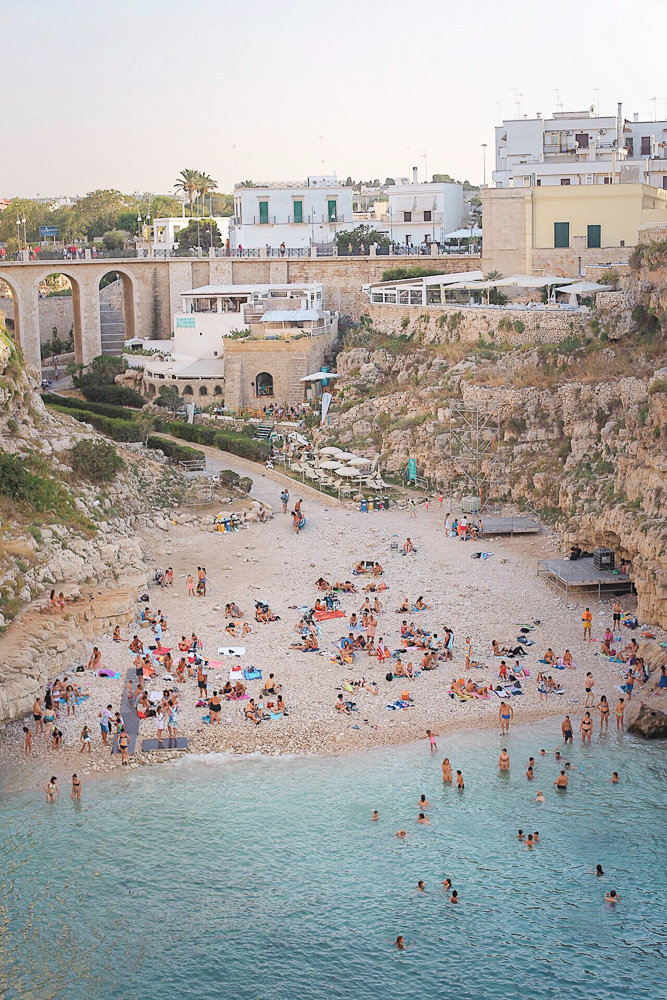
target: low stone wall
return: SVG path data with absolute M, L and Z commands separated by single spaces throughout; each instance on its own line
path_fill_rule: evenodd
M 585 333 L 593 313 L 554 309 L 536 310 L 514 309 L 502 307 L 422 305 L 404 306 L 378 304 L 368 306 L 367 311 L 376 330 L 391 334 L 405 334 L 422 343 L 456 342 L 475 342 L 480 337 L 513 344 L 552 343 Z
M 160 386 L 175 386 L 187 402 L 195 401 L 200 405 L 203 396 L 207 399 L 212 396 L 211 402 L 222 402 L 224 395 L 225 377 L 215 378 L 166 379 L 158 378 L 153 378 L 143 375 L 139 392 L 151 399 L 159 393 Z

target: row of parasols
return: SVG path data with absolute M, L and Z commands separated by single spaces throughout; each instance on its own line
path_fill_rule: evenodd
M 315 461 L 317 467 L 333 471 L 339 476 L 347 477 L 364 476 L 363 469 L 373 465 L 373 460 L 350 453 L 334 446 L 330 446 L 318 450 Z

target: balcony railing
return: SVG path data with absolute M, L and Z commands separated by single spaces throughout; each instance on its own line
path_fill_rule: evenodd
M 268 215 L 267 217 L 257 216 L 246 217 L 244 223 L 235 218 L 231 220 L 233 226 L 249 225 L 320 225 L 345 223 L 345 215 L 330 216 L 327 214 L 318 215 L 308 214 L 298 219 L 291 215 L 280 216 L 278 215 Z

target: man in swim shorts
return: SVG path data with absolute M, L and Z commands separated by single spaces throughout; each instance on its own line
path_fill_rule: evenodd
M 566 742 L 572 742 L 573 738 L 573 733 L 571 721 L 569 715 L 567 715 L 562 723 L 561 728 L 565 744 Z
M 588 606 L 582 616 L 583 630 L 583 636 L 585 642 L 588 638 L 589 643 L 591 640 L 592 618 L 592 614 Z
M 558 789 L 563 790 L 567 789 L 568 778 L 564 770 L 561 770 L 560 774 L 554 784 Z
M 499 715 L 501 727 L 501 734 L 507 733 L 509 729 L 511 719 L 513 715 L 513 710 L 511 706 L 503 700 L 501 703 L 499 710 Z

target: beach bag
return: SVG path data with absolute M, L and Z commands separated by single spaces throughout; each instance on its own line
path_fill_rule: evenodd
M 388 681 L 392 681 L 393 679 L 393 674 L 392 672 L 388 672 L 385 679 Z

